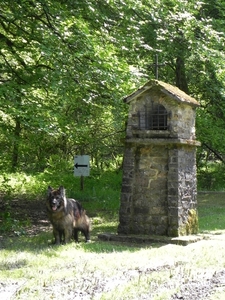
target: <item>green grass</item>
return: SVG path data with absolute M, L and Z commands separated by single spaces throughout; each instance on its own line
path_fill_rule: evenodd
M 225 199 L 225 193 L 221 193 L 217 192 L 218 193 L 207 192 L 209 193 L 200 193 L 198 196 L 198 206 L 199 222 L 199 226 L 200 232 L 207 231 L 212 231 L 225 229 Z
M 2 295 L 4 285 L 10 289 L 11 300 L 24 299 L 82 299 L 82 295 L 85 299 L 102 300 L 141 299 L 169 300 L 174 293 L 178 292 L 182 284 L 192 280 L 196 281 L 207 275 L 214 274 L 216 270 L 220 270 L 225 267 L 225 255 L 224 251 L 225 239 L 211 241 L 207 240 L 186 246 L 156 244 L 148 245 L 127 245 L 110 242 L 102 242 L 96 239 L 97 230 L 106 230 L 103 222 L 102 227 L 95 231 L 93 241 L 87 244 L 82 242 L 78 244 L 72 243 L 62 246 L 54 246 L 47 244 L 52 234 L 48 232 L 32 237 L 8 238 L 0 252 L 0 295 Z
M 49 170 L 42 173 L 31 175 L 18 173 L 12 174 L 6 174 L 0 175 L 0 192 L 3 196 L 4 200 L 9 203 L 8 209 L 4 212 L 0 212 L 0 217 L 4 220 L 0 228 L 0 232 L 8 231 L 12 230 L 16 232 L 23 234 L 23 228 L 29 225 L 29 220 L 18 220 L 14 218 L 10 209 L 10 200 L 18 198 L 22 201 L 24 199 L 32 201 L 35 199 L 45 199 L 48 185 L 55 187 L 62 185 L 66 188 L 67 196 L 77 199 L 81 202 L 91 217 L 94 217 L 93 222 L 94 227 L 100 223 L 107 221 L 108 223 L 117 221 L 120 202 L 120 194 L 122 177 L 122 173 L 110 170 L 100 173 L 93 169 L 91 176 L 84 178 L 84 189 L 80 191 L 80 178 L 73 176 L 73 173 L 61 173 L 53 170 Z M 224 193 L 218 193 L 212 194 L 210 193 L 202 193 L 198 195 L 199 232 L 223 229 L 225 216 Z M 107 231 L 111 229 L 109 227 Z
M 81 191 L 80 181 L 80 177 L 74 177 L 72 173 L 53 171 L 48 170 L 44 173 L 29 175 L 23 173 L 7 174 L 0 175 L 0 193 L 1 197 L 5 203 L 8 203 L 7 209 L 3 212 L 0 211 L 0 217 L 3 221 L 0 227 L 0 232 L 14 231 L 19 234 L 23 234 L 25 226 L 29 225 L 29 219 L 22 220 L 17 220 L 13 215 L 10 206 L 10 201 L 14 199 L 19 199 L 19 201 L 27 200 L 31 201 L 36 200 L 42 200 L 46 198 L 47 188 L 49 185 L 57 189 L 61 185 L 65 186 L 67 196 L 79 200 L 83 205 L 90 217 L 95 216 L 100 218 L 102 217 L 106 218 L 107 216 L 108 221 L 118 216 L 121 184 L 122 177 L 122 173 L 110 170 L 100 173 L 93 169 L 91 176 L 84 178 L 84 187 Z M 97 217 L 94 223 L 98 221 Z
M 0 191 L 3 195 L 5 199 L 12 199 L 18 197 L 21 199 L 25 198 L 30 200 L 37 199 L 42 199 L 46 197 L 47 189 L 49 185 L 57 189 L 62 184 L 66 189 L 67 196 L 74 198 L 86 203 L 93 209 L 93 206 L 97 208 L 110 209 L 114 210 L 118 209 L 122 176 L 122 172 L 113 171 L 111 170 L 99 173 L 93 170 L 90 177 L 84 177 L 84 187 L 81 191 L 80 181 L 80 177 L 74 177 L 72 172 L 65 172 L 61 173 L 57 171 L 48 171 L 41 173 L 29 175 L 22 173 L 4 174 L 0 176 Z
M 61 178 L 69 196 L 81 200 L 87 210 L 93 211 L 92 222 L 91 243 L 84 243 L 84 239 L 80 237 L 81 242 L 77 244 L 73 242 L 63 246 L 55 246 L 51 245 L 52 235 L 51 230 L 34 236 L 25 235 L 0 238 L 0 295 L 2 299 L 8 290 L 11 300 L 28 299 L 40 300 L 51 299 L 79 299 L 106 300 L 140 299 L 169 300 L 173 294 L 178 293 L 182 284 L 192 281 L 198 281 L 205 276 L 212 276 L 215 272 L 225 268 L 225 222 L 224 193 L 202 193 L 198 195 L 199 233 L 210 233 L 210 239 L 205 239 L 200 242 L 186 246 L 156 244 L 130 244 L 100 241 L 97 237 L 99 233 L 108 232 L 116 233 L 118 224 L 118 215 L 121 179 L 121 174 L 111 171 L 85 178 L 84 190 L 80 191 L 79 179 L 67 174 Z M 22 200 L 27 198 L 31 201 L 35 198 L 42 199 L 45 195 L 46 188 L 49 184 L 55 187 L 60 186 L 60 178 L 47 173 L 33 176 L 23 175 L 6 175 L 0 177 L 3 195 L 7 201 L 16 196 L 20 195 Z M 11 216 L 6 214 L 5 218 L 9 225 L 16 221 Z M 216 295 L 222 299 L 224 295 L 222 291 L 218 291 Z M 20 226 L 30 225 L 25 223 Z

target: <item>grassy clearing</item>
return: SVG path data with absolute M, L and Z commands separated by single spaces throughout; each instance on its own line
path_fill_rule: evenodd
M 90 243 L 71 244 L 55 247 L 48 245 L 46 241 L 50 238 L 50 233 L 44 233 L 32 238 L 24 237 L 8 240 L 6 248 L 1 250 L 0 263 L 1 297 L 5 295 L 2 286 L 11 286 L 11 299 L 130 299 L 170 299 L 171 295 L 177 292 L 182 284 L 190 281 L 199 280 L 212 276 L 215 271 L 225 268 L 224 237 L 216 235 L 214 240 L 205 240 L 185 247 L 173 245 L 169 245 L 133 246 L 121 245 L 114 243 L 101 242 L 96 240 Z
M 85 179 L 85 191 L 79 191 L 79 178 L 62 179 L 69 195 L 81 200 L 87 210 L 95 212 L 92 216 L 92 242 L 87 244 L 83 242 L 77 244 L 73 243 L 63 246 L 52 246 L 50 242 L 52 238 L 52 231 L 44 232 L 34 237 L 24 236 L 0 239 L 0 298 L 13 300 L 24 299 L 44 300 L 49 299 L 83 299 L 100 300 L 141 299 L 169 300 L 174 293 L 179 293 L 183 285 L 190 282 L 206 282 L 216 271 L 225 270 L 225 209 L 223 193 L 206 193 L 198 195 L 199 209 L 199 222 L 200 232 L 205 234 L 207 238 L 197 243 L 186 246 L 155 244 L 147 245 L 127 244 L 111 242 L 102 242 L 97 239 L 98 234 L 104 232 L 116 232 L 118 223 L 118 214 L 121 174 L 105 172 L 104 176 L 97 176 Z M 24 190 L 24 197 L 33 199 L 31 184 L 41 199 L 43 191 L 50 183 L 53 187 L 60 185 L 58 178 L 51 182 L 48 176 L 39 175 L 37 183 L 31 178 L 22 184 L 17 179 L 11 187 L 12 181 L 4 180 L 7 199 Z M 216 290 L 208 299 L 212 300 L 225 298 L 223 285 L 221 290 Z
M 198 193 L 198 202 L 199 224 L 199 228 L 200 232 L 209 231 L 221 230 L 225 229 L 225 193 L 221 192 L 206 192 L 202 193 Z
M 117 219 L 106 220 L 102 217 L 95 217 L 92 235 L 92 242 L 87 244 L 83 242 L 77 244 L 73 243 L 63 246 L 53 246 L 48 243 L 52 236 L 52 232 L 45 232 L 33 237 L 22 236 L 18 238 L 10 238 L 4 241 L 4 246 L 0 252 L 0 291 L 1 299 L 19 299 L 91 299 L 95 300 L 146 299 L 171 299 L 172 295 L 179 292 L 182 285 L 191 282 L 203 282 L 212 277 L 215 272 L 225 268 L 225 234 L 221 229 L 218 233 L 218 225 L 215 228 L 215 222 L 210 221 L 218 214 L 217 206 L 221 207 L 223 203 L 223 194 L 200 194 L 199 209 L 201 232 L 211 232 L 211 238 L 185 247 L 181 246 L 156 244 L 148 245 L 129 245 L 110 242 L 102 242 L 97 239 L 98 232 L 115 232 L 117 227 Z M 224 288 L 217 290 L 208 299 L 224 299 Z M 217 230 L 213 235 L 212 228 Z M 211 218 L 207 215 L 211 212 Z

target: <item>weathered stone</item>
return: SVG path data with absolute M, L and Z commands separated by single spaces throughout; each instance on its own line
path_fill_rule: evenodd
M 122 191 L 120 192 L 125 193 L 131 193 L 132 191 L 132 187 L 128 185 L 123 185 L 122 187 Z
M 197 101 L 173 86 L 157 81 L 152 81 L 125 99 L 130 105 L 126 133 L 121 196 L 120 221 L 118 229 L 118 234 L 151 234 L 177 236 L 196 233 L 198 227 L 196 191 L 196 146 L 200 145 L 195 139 L 195 109 L 198 105 Z

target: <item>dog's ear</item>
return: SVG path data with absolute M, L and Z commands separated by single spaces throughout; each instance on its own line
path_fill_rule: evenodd
M 50 186 L 48 186 L 47 193 L 49 196 L 52 191 L 54 189 Z
M 59 189 L 59 191 L 62 197 L 65 197 L 65 188 L 62 186 L 60 186 Z

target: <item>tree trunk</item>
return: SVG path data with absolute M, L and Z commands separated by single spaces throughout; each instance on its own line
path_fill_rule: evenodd
M 176 86 L 183 91 L 188 94 L 189 94 L 189 91 L 186 78 L 185 69 L 184 59 L 182 57 L 178 57 L 176 60 Z
M 18 165 L 19 151 L 19 143 L 21 131 L 21 124 L 19 118 L 16 118 L 16 125 L 14 129 L 14 140 L 12 152 L 12 171 L 14 172 L 16 169 Z

